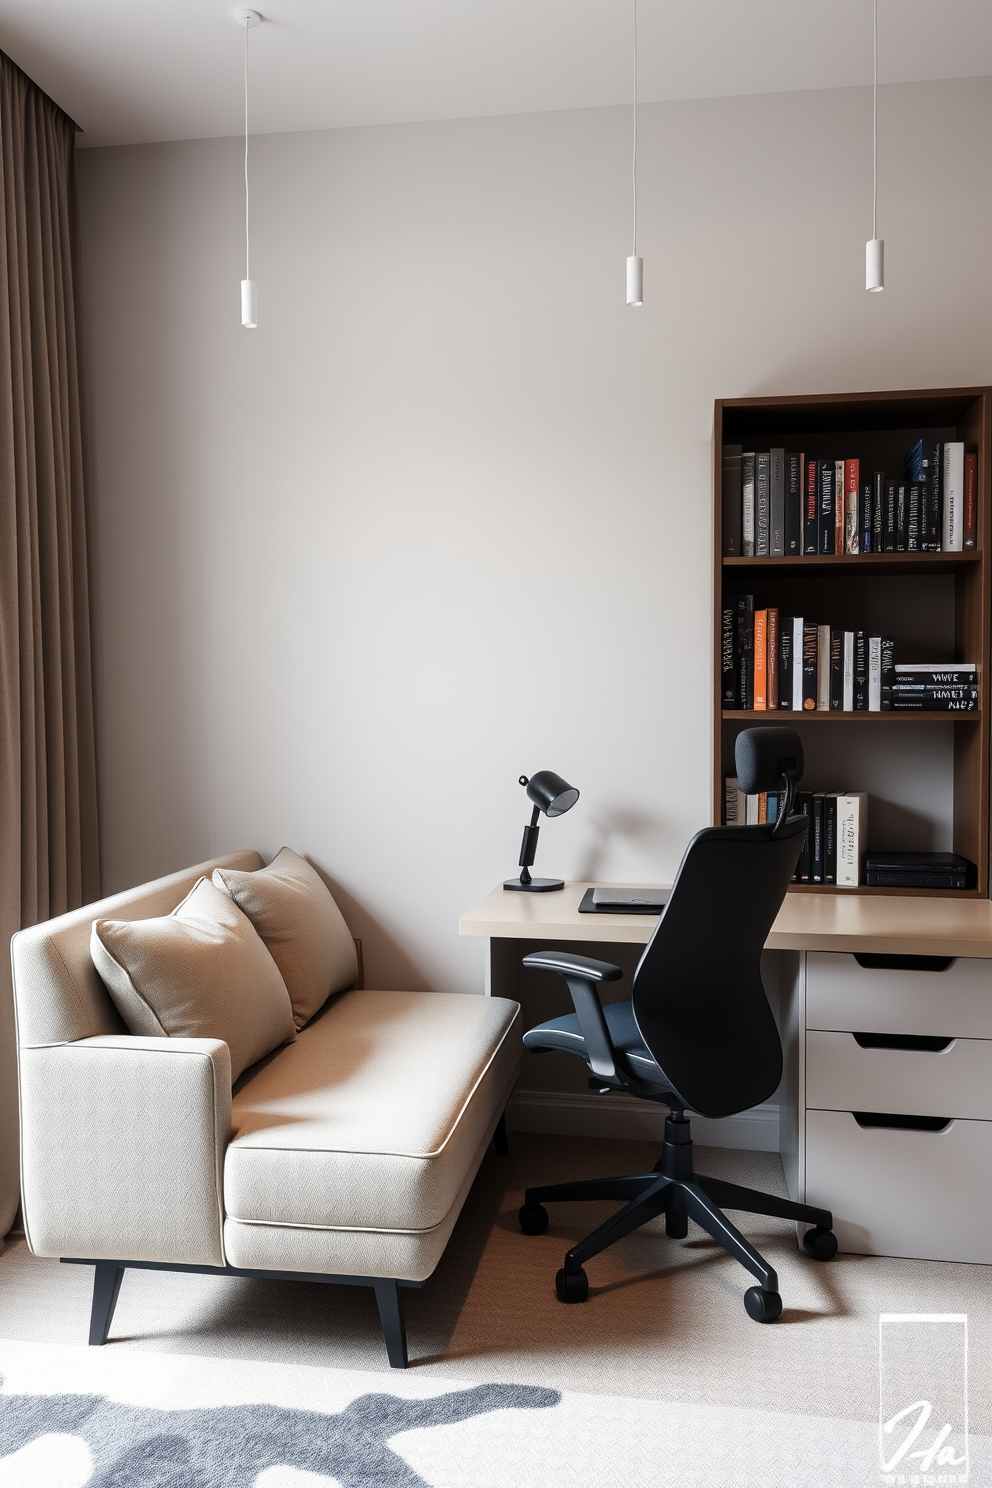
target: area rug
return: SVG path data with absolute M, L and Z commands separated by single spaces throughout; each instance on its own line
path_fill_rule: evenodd
M 877 1428 L 873 1423 L 573 1393 L 534 1386 L 417 1381 L 415 1370 L 381 1374 L 128 1351 L 0 1342 L 0 1480 L 5 1488 L 383 1488 L 654 1488 L 875 1488 L 880 1483 Z M 971 1438 L 971 1483 L 985 1484 L 989 1441 Z

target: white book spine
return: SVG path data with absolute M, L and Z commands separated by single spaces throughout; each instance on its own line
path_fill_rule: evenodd
M 881 712 L 881 637 L 868 637 L 868 712 Z
M 792 710 L 801 712 L 803 707 L 803 659 L 802 655 L 803 643 L 803 617 L 795 617 L 793 621 L 792 662 Z
M 817 630 L 817 711 L 829 711 L 830 703 L 830 627 L 820 625 Z
M 963 551 L 964 464 L 964 442 L 948 442 L 943 447 L 943 522 L 942 551 Z
M 854 711 L 854 667 L 855 633 L 845 631 L 843 643 L 843 684 L 842 707 L 844 711 Z
M 753 452 L 742 453 L 742 547 L 744 556 L 755 556 L 755 483 L 754 479 L 755 463 L 755 456 Z
M 837 824 L 836 828 L 837 858 L 836 882 L 838 886 L 858 886 L 861 881 L 861 868 L 866 841 L 867 795 L 863 793 L 837 794 Z
M 759 824 L 759 798 L 758 794 L 751 794 L 746 796 L 746 825 L 755 825 Z

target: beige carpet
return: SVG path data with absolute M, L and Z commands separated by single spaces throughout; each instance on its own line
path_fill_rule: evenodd
M 648 1144 L 515 1134 L 509 1160 L 488 1156 L 438 1271 L 421 1292 L 406 1294 L 412 1366 L 421 1378 L 541 1385 L 567 1391 L 757 1409 L 865 1421 L 878 1420 L 878 1312 L 961 1312 L 969 1314 L 971 1431 L 987 1435 L 992 1419 L 992 1333 L 988 1267 L 844 1256 L 824 1266 L 798 1252 L 792 1227 L 780 1221 L 739 1217 L 741 1225 L 778 1269 L 785 1310 L 776 1325 L 757 1325 L 744 1314 L 742 1299 L 749 1277 L 692 1225 L 687 1241 L 667 1241 L 661 1223 L 646 1228 L 589 1263 L 590 1301 L 566 1307 L 555 1300 L 552 1280 L 566 1248 L 611 1212 L 610 1205 L 560 1206 L 546 1236 L 525 1238 L 516 1228 L 516 1211 L 525 1185 L 650 1168 L 658 1152 Z M 131 1271 L 124 1280 L 111 1337 L 111 1348 L 383 1371 L 385 1361 L 372 1294 L 366 1290 Z M 85 1343 L 92 1271 L 33 1258 L 16 1238 L 0 1258 L 0 1332 L 6 1338 L 65 1345 Z M 699 1170 L 771 1190 L 784 1188 L 776 1155 L 698 1149 Z

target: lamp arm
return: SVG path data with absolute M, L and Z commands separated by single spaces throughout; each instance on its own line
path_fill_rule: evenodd
M 540 813 L 539 808 L 535 806 L 532 813 L 531 821 L 524 829 L 519 858 L 520 875 L 521 881 L 527 882 L 531 880 L 527 870 L 534 864 L 539 833 L 539 821 Z

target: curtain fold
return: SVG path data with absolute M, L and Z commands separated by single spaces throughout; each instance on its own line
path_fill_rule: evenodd
M 96 898 L 99 886 L 96 782 L 81 404 L 74 123 L 8 58 L 0 52 L 0 731 L 0 933 L 4 949 L 0 1007 L 0 1236 L 10 1227 L 18 1204 L 19 1179 L 14 1021 L 7 947 L 14 931 Z

